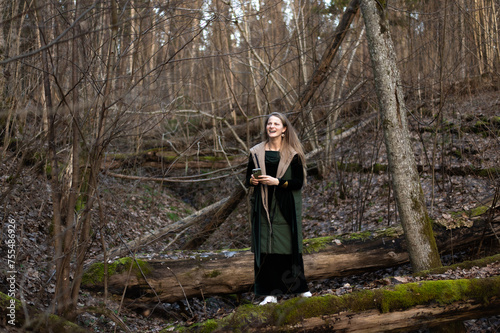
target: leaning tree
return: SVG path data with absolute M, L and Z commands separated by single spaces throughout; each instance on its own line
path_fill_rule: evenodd
M 403 91 L 400 82 L 400 76 L 396 63 L 394 47 L 386 14 L 385 1 L 367 0 L 362 0 L 360 6 L 365 23 L 369 49 L 374 75 L 376 90 L 383 121 L 384 137 L 397 205 L 413 270 L 418 271 L 441 266 L 441 261 L 433 233 L 431 221 L 428 215 L 414 156 L 411 146 Z

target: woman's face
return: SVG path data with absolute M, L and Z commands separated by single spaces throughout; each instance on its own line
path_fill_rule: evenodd
M 267 134 L 269 138 L 281 137 L 282 133 L 286 132 L 286 127 L 284 127 L 282 122 L 281 119 L 275 116 L 271 116 L 268 120 L 266 128 Z

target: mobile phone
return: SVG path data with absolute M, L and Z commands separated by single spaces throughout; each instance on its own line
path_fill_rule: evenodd
M 262 172 L 260 168 L 256 168 L 252 170 L 253 176 L 256 178 L 262 174 Z

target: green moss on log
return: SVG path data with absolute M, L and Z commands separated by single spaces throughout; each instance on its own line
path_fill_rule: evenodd
M 324 249 L 329 246 L 333 242 L 334 238 L 335 237 L 329 236 L 325 237 L 321 237 L 309 239 L 305 239 L 303 242 L 303 251 L 308 254 L 313 253 L 319 252 L 320 250 Z
M 225 331 L 240 332 L 246 331 L 250 328 L 256 329 L 267 326 L 284 327 L 300 323 L 305 318 L 309 318 L 330 315 L 343 311 L 357 312 L 377 309 L 381 312 L 387 312 L 403 310 L 419 305 L 426 305 L 435 303 L 443 305 L 470 299 L 486 304 L 493 298 L 500 294 L 500 276 L 483 279 L 471 279 L 428 281 L 404 284 L 375 290 L 365 290 L 341 296 L 330 295 L 307 298 L 294 298 L 279 304 L 269 304 L 265 306 L 250 305 L 240 306 L 234 313 L 222 319 L 201 324 L 181 329 L 185 332 L 211 332 L 217 329 L 221 329 Z
M 125 257 L 117 260 L 112 263 L 108 264 L 108 276 L 110 277 L 113 275 L 122 273 L 126 272 L 130 269 L 130 265 L 132 265 L 132 274 L 135 274 L 139 278 L 141 278 L 143 274 L 147 276 L 152 272 L 151 266 L 146 262 L 142 260 L 138 259 L 134 260 L 133 258 L 129 257 Z M 85 272 L 82 278 L 82 284 L 85 286 L 98 285 L 104 283 L 104 263 L 95 263 Z
M 14 309 L 16 312 L 23 311 L 21 302 L 1 292 L 0 293 L 0 308 L 4 310 L 3 313 L 7 313 L 10 312 L 5 309 L 9 306 L 10 306 L 11 302 L 11 300 L 14 300 L 15 301 L 14 305 L 15 307 Z
M 397 227 L 391 227 L 383 229 L 377 230 L 375 232 L 378 238 L 379 237 L 388 237 L 395 238 L 403 235 L 404 234 L 403 230 L 401 226 Z
M 213 270 L 209 272 L 206 272 L 204 275 L 205 278 L 214 278 L 222 274 L 223 273 L 219 270 Z
M 368 239 L 372 237 L 372 232 L 370 231 L 363 231 L 365 232 L 360 232 L 348 234 L 350 235 L 350 240 L 361 240 L 363 241 Z
M 487 212 L 489 208 L 488 206 L 479 206 L 474 208 L 469 211 L 471 217 L 476 217 L 481 215 Z
M 80 333 L 88 332 L 88 330 L 79 326 L 76 324 L 56 315 L 52 314 L 47 315 L 41 313 L 32 318 L 28 325 L 25 326 L 26 331 L 47 332 L 70 333 Z

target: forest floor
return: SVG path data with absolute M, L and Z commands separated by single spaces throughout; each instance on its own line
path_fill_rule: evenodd
M 437 166 L 449 169 L 472 168 L 476 170 L 491 170 L 485 174 L 463 173 L 435 173 L 428 168 L 421 171 L 422 187 L 428 202 L 428 208 L 431 219 L 445 221 L 462 211 L 460 221 L 465 225 L 471 220 L 466 212 L 479 205 L 485 199 L 492 197 L 499 185 L 500 147 L 499 126 L 493 121 L 497 116 L 500 103 L 497 93 L 485 94 L 474 100 L 464 100 L 459 109 L 465 112 L 449 111 L 444 119 L 450 124 L 446 133 L 432 131 L 432 121 L 424 118 L 411 120 L 416 162 L 427 166 L 430 159 L 435 160 Z M 204 183 L 165 185 L 152 182 L 120 180 L 103 174 L 100 179 L 99 202 L 105 217 L 106 244 L 111 247 L 157 230 L 229 195 L 238 183 L 235 178 Z M 393 195 L 386 171 L 354 172 L 333 168 L 319 178 L 312 169 L 303 192 L 303 226 L 304 238 L 312 238 L 399 226 Z M 35 165 L 26 165 L 9 194 L 0 204 L 0 217 L 5 238 L 7 216 L 15 221 L 18 232 L 17 257 L 18 287 L 27 303 L 41 309 L 49 309 L 54 291 L 54 265 L 50 226 L 52 218 L 50 189 L 42 167 Z M 133 332 L 157 332 L 173 324 L 179 325 L 196 323 L 211 318 L 219 318 L 231 313 L 239 304 L 259 302 L 250 291 L 238 296 L 218 296 L 202 299 L 159 304 L 153 313 L 139 313 L 120 306 L 119 300 L 107 300 L 107 307 L 113 310 Z M 414 281 L 409 264 L 361 275 L 308 282 L 314 296 L 328 293 L 340 295 L 358 290 Z M 386 163 L 385 149 L 378 128 L 371 128 L 342 142 L 336 160 L 345 163 L 357 164 L 369 169 L 373 165 Z M 227 220 L 198 250 L 209 251 L 227 248 L 249 248 L 248 202 L 244 201 Z M 198 229 L 193 227 L 180 235 L 172 235 L 142 249 L 142 253 L 161 253 L 174 255 Z M 452 270 L 425 278 L 438 280 L 445 279 L 470 278 L 500 275 L 500 263 L 464 270 Z M 114 332 L 116 324 L 107 317 L 88 312 L 79 316 L 78 323 L 94 332 Z M 476 251 L 455 253 L 441 258 L 446 265 L 500 252 L 498 245 L 493 244 Z M 500 332 L 500 311 L 498 316 L 468 321 L 464 323 L 467 332 Z M 11 184 L 9 178 L 18 163 L 14 155 L 0 161 L 0 186 L 3 194 Z M 102 295 L 82 290 L 78 306 L 82 308 L 104 303 Z M 95 231 L 89 259 L 102 253 L 100 232 Z M 0 291 L 4 292 L 8 289 L 3 268 L 0 272 Z M 128 172 L 154 176 L 157 171 L 139 168 Z M 456 125 L 472 131 L 455 132 Z M 6 258 L 5 250 L 2 246 L 2 258 Z M 100 221 L 96 211 L 95 220 Z M 435 142 L 437 149 L 431 149 Z

